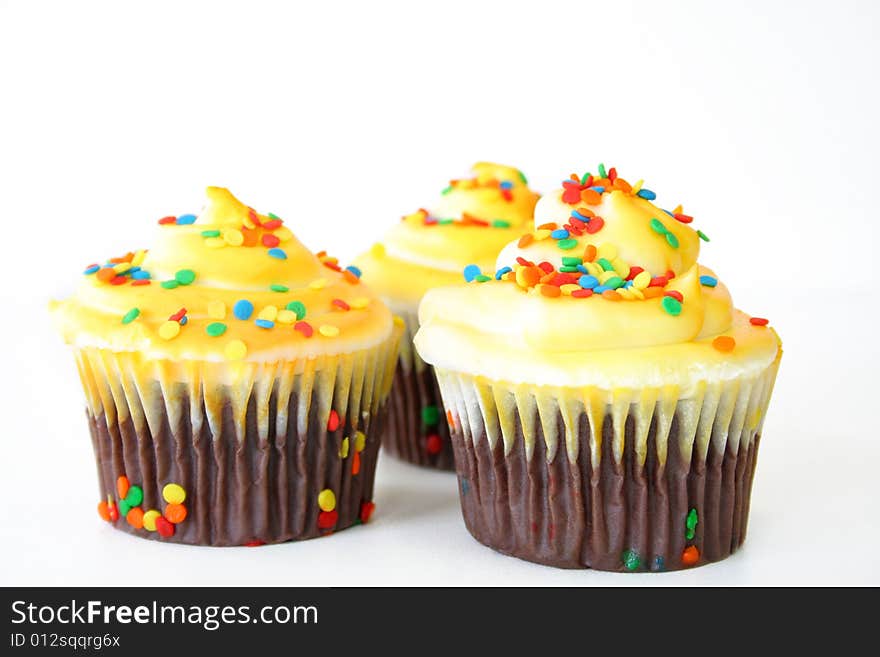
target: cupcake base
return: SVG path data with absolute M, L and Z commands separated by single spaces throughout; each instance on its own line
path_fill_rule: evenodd
M 751 488 L 760 437 L 740 446 L 738 452 L 709 450 L 706 461 L 681 454 L 678 422 L 672 421 L 665 467 L 659 465 L 656 446 L 656 424 L 649 430 L 645 465 L 639 465 L 634 448 L 634 422 L 627 422 L 623 462 L 614 461 L 612 420 L 609 415 L 603 425 L 601 465 L 594 471 L 588 458 L 572 464 L 562 450 L 548 463 L 544 436 L 539 432 L 531 459 L 526 456 L 521 424 L 517 421 L 514 447 L 506 456 L 501 440 L 491 449 L 485 433 L 474 442 L 455 431 L 453 437 L 459 469 L 461 505 L 467 528 L 478 541 L 500 552 L 531 561 L 563 568 L 589 568 L 613 571 L 660 571 L 681 569 L 724 559 L 742 544 L 746 533 Z M 687 540 L 687 516 L 695 508 L 697 520 L 693 539 Z M 589 420 L 581 415 L 579 436 L 589 437 Z M 588 440 L 582 439 L 580 449 L 589 454 Z M 560 430 L 559 441 L 566 439 Z
M 379 447 L 378 436 L 388 408 L 383 403 L 375 417 L 362 416 L 360 426 L 365 438 L 362 446 L 349 437 L 348 454 L 342 459 L 343 440 L 356 433 L 346 421 L 333 430 L 320 422 L 318 403 L 310 404 L 306 433 L 298 431 L 298 399 L 291 395 L 286 432 L 277 434 L 274 407 L 270 402 L 269 434 L 262 438 L 257 430 L 257 410 L 253 399 L 247 409 L 244 441 L 237 435 L 231 404 L 224 405 L 219 433 L 215 434 L 207 422 L 195 429 L 190 422 L 188 397 L 178 401 L 185 406 L 175 427 L 166 419 L 156 433 L 145 427 L 136 429 L 130 418 L 120 423 L 108 422 L 106 417 L 88 417 L 96 457 L 101 494 L 113 498 L 119 518 L 110 522 L 116 528 L 141 537 L 177 543 L 217 546 L 255 545 L 313 538 L 366 521 L 372 511 L 373 482 Z M 185 518 L 177 523 L 159 523 L 158 531 L 148 529 L 137 511 L 129 520 L 122 496 L 115 493 L 120 476 L 142 491 L 141 513 L 153 509 L 168 518 L 169 502 L 162 497 L 166 484 L 175 483 L 185 490 Z M 323 490 L 333 491 L 333 509 L 321 496 Z

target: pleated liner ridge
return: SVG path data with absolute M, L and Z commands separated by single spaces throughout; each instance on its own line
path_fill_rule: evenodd
M 401 341 L 401 347 L 390 398 L 389 420 L 382 440 L 383 448 L 399 459 L 418 465 L 444 470 L 454 470 L 454 457 L 444 408 L 434 369 L 420 358 L 413 345 L 413 337 L 418 329 L 418 315 L 393 307 L 395 315 L 401 316 L 405 324 L 405 334 Z
M 116 480 L 123 475 L 143 490 L 142 510 L 166 508 L 162 493 L 164 485 L 174 482 L 185 489 L 187 516 L 170 537 L 129 525 L 123 517 L 113 523 L 117 528 L 145 537 L 181 543 L 223 546 L 270 543 L 314 537 L 358 523 L 363 509 L 372 500 L 374 475 L 399 332 L 380 347 L 351 354 L 272 364 L 144 361 L 141 355 L 94 349 L 77 350 L 77 363 L 87 398 L 87 411 L 97 463 L 101 499 L 116 500 Z M 319 492 L 329 489 L 334 493 L 335 505 L 319 528 Z
M 494 382 L 464 374 L 437 370 L 444 401 L 455 417 L 452 437 L 460 487 L 460 499 L 466 526 L 477 540 L 503 553 L 558 567 L 620 571 L 673 570 L 725 559 L 742 544 L 746 533 L 751 489 L 762 426 L 779 363 L 779 358 L 756 378 L 700 384 L 696 395 L 682 400 L 676 387 L 640 390 L 556 389 Z

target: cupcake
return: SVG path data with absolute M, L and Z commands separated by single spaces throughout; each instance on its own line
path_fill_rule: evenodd
M 85 394 L 99 481 L 98 513 L 116 528 L 143 537 L 172 542 L 215 546 L 254 545 L 315 537 L 367 520 L 372 510 L 373 482 L 379 443 L 402 325 L 359 280 L 354 269 L 341 269 L 332 258 L 308 251 L 277 216 L 259 214 L 221 188 L 209 188 L 203 213 L 160 218 L 154 247 L 88 266 L 73 297 L 51 305 L 52 316 L 65 340 L 72 346 Z
M 638 183 L 631 184 L 600 165 L 597 173 L 564 180 L 562 189 L 542 198 L 535 210 L 535 228 L 504 248 L 493 270 L 469 283 L 429 291 L 421 304 L 415 344 L 422 358 L 435 367 L 445 407 L 449 410 L 465 525 L 477 540 L 503 553 L 552 566 L 620 571 L 656 571 L 680 569 L 724 559 L 741 545 L 746 533 L 750 494 L 764 418 L 781 355 L 780 340 L 766 320 L 735 310 L 728 290 L 714 272 L 698 263 L 701 242 L 709 240 L 679 207 L 670 212 L 653 205 L 655 194 Z
M 391 393 L 389 422 L 382 440 L 384 449 L 400 459 L 423 466 L 452 471 L 454 464 L 447 419 L 432 368 L 425 364 L 412 347 L 412 338 L 418 327 L 418 305 L 425 292 L 434 287 L 458 283 L 463 273 L 469 279 L 492 266 L 499 251 L 530 222 L 538 195 L 529 189 L 525 176 L 518 169 L 491 163 L 478 163 L 472 167 L 473 177 L 451 181 L 434 205 L 406 216 L 386 234 L 383 242 L 375 244 L 370 251 L 354 261 L 363 272 L 364 281 L 374 289 L 397 316 L 403 318 L 406 327 Z

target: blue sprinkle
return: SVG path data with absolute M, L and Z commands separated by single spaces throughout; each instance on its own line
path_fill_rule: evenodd
M 704 276 L 700 276 L 700 283 L 704 286 L 712 288 L 716 287 L 718 282 L 716 278 L 706 275 L 702 275 Z
M 633 285 L 633 281 L 631 280 L 626 280 L 622 287 L 625 289 L 630 287 Z
M 126 274 L 131 275 L 141 270 L 141 266 L 133 266 L 127 270 Z
M 502 276 L 512 271 L 512 267 L 506 266 L 496 271 L 495 278 L 496 280 L 500 280 Z
M 196 215 L 192 214 L 186 214 L 176 217 L 176 225 L 189 225 L 193 224 L 196 220 Z
M 589 270 L 582 264 L 577 266 L 577 270 L 583 274 L 589 274 Z
M 462 479 L 461 482 L 461 491 L 463 495 L 466 495 L 469 491 L 469 484 L 467 479 Z
M 466 282 L 470 282 L 474 280 L 474 279 L 482 273 L 479 266 L 475 264 L 470 264 L 464 267 L 463 274 Z
M 509 190 L 513 188 L 513 183 L 510 181 L 502 181 L 499 185 L 501 189 Z
M 277 248 L 270 248 L 267 252 L 271 257 L 283 260 L 287 259 L 287 254 L 283 249 Z
M 587 289 L 593 289 L 600 284 L 598 280 L 595 276 L 589 275 L 585 275 L 578 278 L 578 283 L 582 288 Z
M 661 556 L 657 556 L 654 562 L 653 570 L 658 571 L 663 571 L 665 566 L 664 558 Z
M 245 299 L 243 299 L 236 302 L 233 307 L 233 313 L 236 318 L 242 320 L 248 320 L 252 314 L 254 309 L 253 303 Z
M 139 280 L 146 280 L 151 278 L 150 272 L 140 269 L 132 274 L 132 278 Z
M 561 239 L 567 239 L 569 236 L 569 232 L 565 229 L 558 229 L 551 232 L 551 237 L 558 240 Z
M 640 197 L 647 200 L 652 200 L 656 199 L 656 194 L 652 191 L 645 188 L 641 188 L 637 194 Z
M 586 215 L 582 214 L 576 210 L 572 210 L 571 212 L 571 216 L 581 220 L 581 221 L 588 222 L 590 221 L 590 217 Z
M 256 319 L 255 322 L 256 326 L 261 327 L 259 328 L 269 329 L 274 327 L 274 322 L 269 320 L 263 319 Z
M 93 265 L 85 269 L 83 273 L 86 275 L 88 275 L 96 273 L 100 268 L 101 267 L 97 265 Z
M 359 278 L 363 275 L 362 274 L 361 270 L 357 267 L 353 265 L 351 265 L 345 268 L 347 269 L 345 270 L 349 271 Z
M 593 292 L 596 294 L 601 294 L 605 291 L 611 289 L 613 289 L 609 287 L 604 285 L 599 285 L 593 288 Z
M 179 323 L 182 326 L 186 325 L 188 321 L 188 319 L 186 315 L 184 315 L 184 316 L 180 318 Z
M 602 186 L 594 186 L 589 189 L 591 189 L 599 193 L 604 193 L 606 187 Z
M 664 212 L 671 217 L 674 218 L 674 214 L 668 210 L 664 209 L 663 208 L 663 212 Z

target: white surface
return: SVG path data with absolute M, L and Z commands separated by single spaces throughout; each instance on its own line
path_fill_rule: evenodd
M 0 2 L 0 186 L 3 232 L 0 242 L 3 366 L 0 388 L 3 421 L 0 475 L 0 584 L 549 584 L 553 585 L 880 584 L 877 475 L 880 452 L 873 395 L 878 369 L 876 285 L 878 126 L 876 3 L 800 4 L 758 2 L 731 4 L 598 3 L 476 4 L 346 3 L 292 10 L 254 2 L 226 5 Z M 745 549 L 726 561 L 692 571 L 658 576 L 559 571 L 500 556 L 471 540 L 461 521 L 454 478 L 381 459 L 374 523 L 315 541 L 260 548 L 214 549 L 179 547 L 131 538 L 99 522 L 93 460 L 72 360 L 48 326 L 44 302 L 72 285 L 84 263 L 149 243 L 154 220 L 164 214 L 198 210 L 205 184 L 228 185 L 248 203 L 283 216 L 307 244 L 349 258 L 400 215 L 424 204 L 477 159 L 497 159 L 522 167 L 539 190 L 602 160 L 632 180 L 642 177 L 667 208 L 681 201 L 712 239 L 701 259 L 727 281 L 740 308 L 771 318 L 785 340 L 786 354 L 765 428 Z

